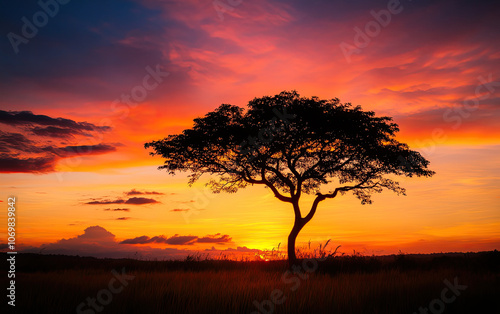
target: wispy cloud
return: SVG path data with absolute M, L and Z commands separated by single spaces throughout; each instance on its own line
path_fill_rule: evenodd
M 131 198 L 126 199 L 104 200 L 96 200 L 87 202 L 84 204 L 91 205 L 101 205 L 120 204 L 138 205 L 153 204 L 160 203 L 160 202 L 154 199 L 141 197 L 133 197 Z
M 136 195 L 163 195 L 165 194 L 160 192 L 154 191 L 139 191 L 135 189 L 133 189 L 130 191 L 124 193 L 129 196 Z
M 55 171 L 55 167 L 58 161 L 62 159 L 78 156 L 100 155 L 116 151 L 117 144 L 98 143 L 88 145 L 82 145 L 89 142 L 93 143 L 98 141 L 92 136 L 112 130 L 107 126 L 97 126 L 91 123 L 83 122 L 77 122 L 73 120 L 61 118 L 54 118 L 44 115 L 38 115 L 28 111 L 6 111 L 0 110 L 0 124 L 5 125 L 5 131 L 0 131 L 0 172 L 10 173 L 21 172 L 28 172 L 41 173 Z
M 29 111 L 6 111 L 0 110 L 0 123 L 11 125 L 17 125 L 25 127 L 27 130 L 32 131 L 46 133 L 44 135 L 60 137 L 61 134 L 80 134 L 91 131 L 98 131 L 102 132 L 111 130 L 110 126 L 97 126 L 91 123 L 83 122 L 77 122 L 69 119 L 59 118 L 54 118 L 44 115 L 39 115 Z M 44 126 L 43 128 L 39 126 Z
M 162 243 L 174 245 L 190 245 L 196 242 L 201 243 L 213 243 L 222 244 L 227 243 L 232 241 L 232 238 L 228 235 L 222 235 L 218 233 L 214 235 L 208 235 L 203 237 L 193 236 L 181 236 L 177 234 L 171 237 L 159 236 L 155 236 L 151 238 L 147 236 L 142 236 L 131 239 L 127 239 L 121 242 L 121 244 L 139 244 L 158 243 Z
M 106 211 L 123 211 L 128 212 L 131 210 L 128 208 L 107 208 L 103 210 Z
M 197 242 L 202 243 L 224 243 L 229 242 L 233 239 L 228 235 L 222 235 L 219 233 L 218 233 L 214 235 L 209 235 L 197 239 Z
M 164 236 L 157 236 L 150 238 L 147 236 L 142 236 L 131 239 L 127 239 L 119 243 L 121 244 L 142 244 L 157 243 L 161 243 L 173 245 L 191 245 L 195 243 L 198 238 L 197 236 L 180 236 L 176 234 L 176 235 L 168 238 Z

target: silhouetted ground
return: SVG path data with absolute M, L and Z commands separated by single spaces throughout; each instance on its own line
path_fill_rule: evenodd
M 352 256 L 339 256 L 321 261 L 316 259 L 307 260 L 293 272 L 289 272 L 285 261 L 251 262 L 190 258 L 183 261 L 147 261 L 128 259 L 103 259 L 59 255 L 17 254 L 16 259 L 16 313 L 258 313 L 465 313 L 500 313 L 500 251 L 475 253 L 458 253 L 419 255 L 397 255 L 376 257 Z M 7 269 L 5 253 L 1 253 L 3 269 Z M 9 286 L 4 275 L 3 289 Z M 9 300 L 4 296 L 4 305 Z

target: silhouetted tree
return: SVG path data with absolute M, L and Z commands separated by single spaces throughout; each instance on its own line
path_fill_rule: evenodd
M 405 195 L 405 190 L 389 176 L 399 175 L 412 176 L 431 176 L 435 173 L 427 169 L 429 162 L 417 152 L 410 150 L 407 145 L 396 140 L 394 135 L 400 130 L 390 117 L 376 117 L 373 111 L 365 111 L 348 103 L 343 104 L 337 99 L 321 100 L 316 97 L 304 98 L 294 91 L 285 91 L 276 96 L 257 98 L 250 101 L 246 111 L 239 107 L 225 104 L 201 118 L 194 119 L 194 126 L 177 135 L 170 135 L 164 139 L 147 143 L 144 146 L 153 148 L 151 155 L 160 155 L 166 159 L 162 168 L 173 174 L 178 171 L 190 171 L 190 186 L 205 173 L 212 175 L 207 185 L 216 193 L 223 192 L 234 193 L 240 188 L 255 184 L 267 186 L 278 200 L 292 204 L 295 217 L 294 225 L 288 238 L 288 256 L 290 264 L 296 263 L 295 244 L 296 238 L 300 231 L 313 217 L 320 202 L 351 191 L 364 204 L 369 204 L 371 194 L 381 192 L 384 188 Z M 317 195 L 306 215 L 302 216 L 299 201 L 303 193 Z

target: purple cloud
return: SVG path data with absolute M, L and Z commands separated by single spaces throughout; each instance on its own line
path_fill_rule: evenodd
M 204 237 L 198 239 L 197 242 L 202 243 L 224 243 L 231 242 L 232 238 L 228 235 L 222 235 L 219 233 L 218 233 L 214 235 L 208 235 Z
M 164 193 L 153 191 L 139 191 L 135 189 L 131 189 L 133 190 L 124 193 L 128 196 L 137 195 L 164 195 Z
M 138 197 L 131 197 L 133 198 L 129 198 L 125 203 L 126 204 L 138 205 L 149 204 L 159 203 L 158 201 L 150 198 Z
M 133 197 L 126 200 L 125 199 L 105 200 L 95 200 L 87 202 L 84 204 L 91 205 L 101 205 L 120 204 L 138 205 L 151 204 L 160 203 L 159 201 L 149 198 L 137 197 Z
M 131 210 L 128 208 L 117 208 L 111 209 L 113 208 L 106 208 L 108 209 L 104 209 L 104 211 L 124 211 L 128 212 Z

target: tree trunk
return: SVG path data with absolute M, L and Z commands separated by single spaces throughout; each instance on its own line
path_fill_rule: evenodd
M 301 230 L 313 217 L 316 211 L 318 204 L 326 198 L 323 195 L 319 194 L 314 201 L 311 208 L 309 212 L 306 216 L 302 218 L 298 202 L 298 198 L 293 204 L 294 208 L 295 218 L 294 225 L 290 234 L 288 238 L 288 260 L 290 269 L 293 266 L 299 264 L 296 256 L 295 247 L 296 238 Z
M 303 227 L 304 227 L 305 223 L 302 218 L 298 217 L 296 217 L 294 225 L 290 234 L 289 233 L 288 242 L 288 262 L 290 267 L 297 264 L 298 261 L 296 256 L 295 247 L 296 238 Z

